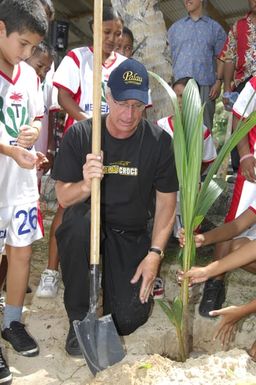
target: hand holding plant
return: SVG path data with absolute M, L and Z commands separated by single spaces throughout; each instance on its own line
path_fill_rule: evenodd
M 205 241 L 205 237 L 204 234 L 195 234 L 194 236 L 194 240 L 196 248 L 204 246 Z M 179 231 L 179 244 L 182 249 L 184 247 L 186 242 L 185 237 L 185 232 L 183 228 L 182 227 Z

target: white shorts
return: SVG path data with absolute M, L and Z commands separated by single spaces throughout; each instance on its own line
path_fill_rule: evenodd
M 234 238 L 234 239 L 243 238 L 247 238 L 252 241 L 256 239 L 256 224 L 253 225 L 248 229 L 243 232 Z
M 27 203 L 23 205 L 1 208 L 0 209 L 0 253 L 2 253 L 4 249 L 5 244 L 16 247 L 22 247 L 30 245 L 35 241 L 43 237 L 43 229 L 39 206 L 38 201 L 31 203 Z

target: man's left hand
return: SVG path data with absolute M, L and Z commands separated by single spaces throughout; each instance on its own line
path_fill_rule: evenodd
M 140 290 L 140 299 L 141 303 L 145 303 L 148 302 L 149 295 L 153 293 L 153 290 L 155 279 L 157 275 L 160 263 L 160 256 L 153 252 L 149 252 L 147 255 L 141 262 L 138 266 L 135 274 L 130 282 L 133 284 L 137 282 L 142 276 L 142 282 Z
M 214 100 L 220 95 L 221 89 L 221 83 L 218 79 L 213 86 L 212 86 L 210 90 L 209 97 L 210 100 Z

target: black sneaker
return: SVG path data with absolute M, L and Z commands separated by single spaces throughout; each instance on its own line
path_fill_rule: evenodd
M 12 375 L 7 364 L 5 359 L 4 358 L 2 354 L 2 351 L 0 347 L 0 384 L 10 385 L 12 382 Z
M 73 325 L 73 323 L 70 323 L 70 326 L 66 341 L 65 349 L 69 355 L 79 357 L 77 356 L 82 356 L 82 353 L 77 339 Z
M 20 354 L 24 356 L 29 357 L 37 356 L 39 353 L 39 348 L 36 342 L 27 332 L 25 328 L 25 325 L 17 321 L 12 321 L 9 328 L 5 328 L 2 332 L 2 337 L 11 344 L 14 349 Z
M 199 308 L 199 314 L 204 317 L 210 317 L 209 312 L 213 310 L 216 310 L 221 309 L 222 305 L 225 300 L 225 285 L 223 280 L 211 279 L 210 279 L 206 281 L 204 288 L 203 295 Z

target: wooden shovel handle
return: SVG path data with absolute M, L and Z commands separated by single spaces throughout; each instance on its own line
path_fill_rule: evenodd
M 92 153 L 95 154 L 100 155 L 101 149 L 101 93 L 102 71 L 102 24 L 103 2 L 102 0 L 94 0 L 94 11 L 93 44 L 94 48 L 93 65 L 93 113 L 92 136 Z M 91 229 L 90 264 L 94 265 L 99 264 L 100 246 L 100 181 L 97 177 L 92 180 L 91 201 Z

